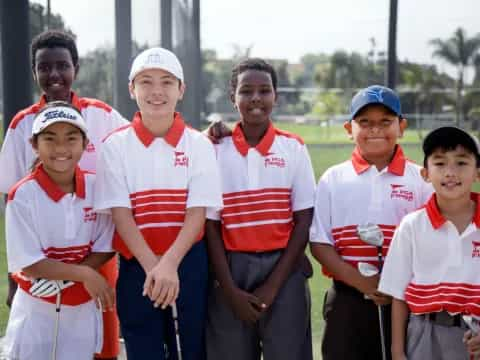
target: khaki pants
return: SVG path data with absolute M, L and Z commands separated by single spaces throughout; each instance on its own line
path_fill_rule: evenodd
M 427 319 L 422 316 L 410 315 L 407 332 L 407 345 L 406 354 L 408 360 L 469 360 L 470 358 L 465 345 L 462 340 L 464 334 L 467 330 L 466 326 L 459 327 L 457 326 L 445 326 L 437 324 Z
M 260 360 L 262 353 L 264 360 L 312 360 L 312 350 L 310 316 L 310 296 L 306 276 L 300 267 L 293 272 L 277 295 L 274 302 L 270 308 L 255 325 L 251 326 L 237 319 L 226 301 L 221 288 L 214 281 L 210 287 L 206 336 L 207 352 L 207 360 Z M 227 258 L 233 278 L 238 287 L 247 291 L 252 291 L 264 282 L 281 256 L 282 251 L 261 253 L 245 253 L 231 252 L 227 254 Z

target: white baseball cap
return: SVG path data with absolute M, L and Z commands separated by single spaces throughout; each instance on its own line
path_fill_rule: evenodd
M 85 134 L 87 134 L 87 127 L 85 121 L 81 115 L 78 111 L 70 107 L 66 106 L 46 106 L 42 111 L 37 114 L 33 123 L 32 132 L 32 136 L 40 134 L 44 130 L 49 126 L 56 123 L 61 122 L 68 123 L 78 128 Z
M 159 69 L 167 71 L 183 82 L 183 69 L 176 55 L 172 52 L 166 49 L 159 47 L 154 47 L 146 50 L 137 55 L 132 64 L 129 76 L 129 82 L 132 82 L 137 75 L 144 70 L 153 69 Z

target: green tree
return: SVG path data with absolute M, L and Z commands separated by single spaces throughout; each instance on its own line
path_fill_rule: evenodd
M 470 66 L 472 66 L 480 48 L 480 33 L 469 39 L 464 29 L 458 28 L 451 37 L 445 40 L 437 38 L 430 41 L 430 44 L 434 47 L 433 56 L 439 58 L 456 67 L 457 69 L 456 92 L 456 123 L 458 127 L 463 116 L 463 101 L 464 79 L 465 69 Z
M 51 13 L 49 21 L 47 19 L 48 15 L 46 9 L 42 4 L 30 2 L 29 8 L 30 24 L 30 34 L 31 38 L 48 29 L 55 29 L 64 30 L 68 32 L 73 35 L 74 34 L 66 25 L 63 19 L 60 14 Z

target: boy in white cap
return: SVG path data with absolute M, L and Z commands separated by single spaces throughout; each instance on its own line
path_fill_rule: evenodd
M 55 102 L 44 107 L 38 114 L 33 123 L 31 144 L 38 157 L 38 164 L 29 175 L 15 185 L 9 192 L 6 213 L 6 232 L 8 267 L 18 285 L 18 290 L 13 300 L 3 348 L 8 359 L 33 359 L 82 360 L 91 359 L 102 347 L 102 317 L 97 308 L 112 309 L 114 301 L 114 293 L 108 283 L 96 270 L 113 256 L 111 245 L 113 226 L 110 216 L 93 213 L 93 195 L 95 176 L 80 169 L 78 163 L 88 143 L 86 123 L 78 111 L 66 102 Z M 51 283 L 49 289 L 38 284 Z
M 185 89 L 182 67 L 174 53 L 162 48 L 151 48 L 139 54 L 133 62 L 129 78 L 129 89 L 139 108 L 131 124 L 117 130 L 104 140 L 97 169 L 98 177 L 95 209 L 111 211 L 117 231 L 114 241 L 114 248 L 120 252 L 120 271 L 117 287 L 117 308 L 129 360 L 152 358 L 161 359 L 177 357 L 179 351 L 175 343 L 174 329 L 169 305 L 177 305 L 181 348 L 183 359 L 204 359 L 204 339 L 207 287 L 207 256 L 202 237 L 206 208 L 218 209 L 222 207 L 221 190 L 213 145 L 200 133 L 186 126 L 181 115 L 175 111 L 176 104 L 183 96 Z

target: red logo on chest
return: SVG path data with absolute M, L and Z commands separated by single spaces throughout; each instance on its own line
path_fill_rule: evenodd
M 472 253 L 472 258 L 480 258 L 480 242 L 472 241 L 473 248 Z
M 174 152 L 175 156 L 174 166 L 181 166 L 188 167 L 189 161 L 188 155 L 187 157 L 184 152 L 180 152 L 176 151 Z
M 85 151 L 89 153 L 95 152 L 96 148 L 95 150 L 95 147 L 93 143 L 88 143 L 86 147 Z
M 267 167 L 274 167 L 283 168 L 286 166 L 286 162 L 284 158 L 276 156 L 275 157 L 273 152 L 269 152 L 268 151 L 267 156 L 264 160 L 264 166 Z
M 97 213 L 93 211 L 93 208 L 91 207 L 86 207 L 88 208 L 83 208 L 84 212 L 84 221 L 85 223 L 91 221 L 96 221 L 97 217 Z
M 413 201 L 413 192 L 409 190 L 405 189 L 402 189 L 406 186 L 405 185 L 397 184 L 390 184 L 391 188 L 391 193 L 390 198 L 393 199 L 402 199 L 410 202 Z

